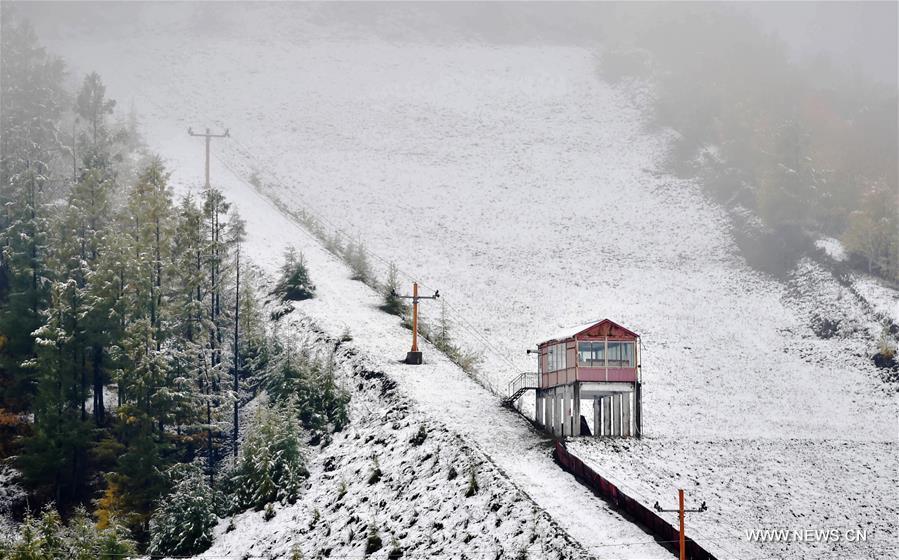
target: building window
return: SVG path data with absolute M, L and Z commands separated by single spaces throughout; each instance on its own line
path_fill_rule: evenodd
M 597 341 L 592 343 L 592 356 L 591 363 L 592 367 L 606 367 L 605 359 L 606 350 L 605 345 L 605 341 Z
M 592 342 L 578 342 L 578 362 L 579 366 L 584 367 L 590 367 L 591 362 L 592 358 Z
M 608 367 L 634 367 L 634 343 L 630 342 L 608 342 Z
M 546 355 L 547 357 L 547 371 L 557 371 L 565 369 L 567 366 L 566 351 L 566 346 L 563 342 L 562 344 L 556 344 L 548 346 Z
M 594 342 L 578 342 L 578 357 L 579 365 L 583 367 L 605 367 L 605 341 L 596 341 Z

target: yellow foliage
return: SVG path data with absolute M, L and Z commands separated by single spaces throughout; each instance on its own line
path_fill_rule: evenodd
M 97 500 L 97 509 L 95 513 L 97 520 L 96 527 L 99 529 L 104 529 L 108 527 L 112 518 L 120 517 L 122 512 L 122 496 L 118 486 L 115 482 L 109 481 L 103 496 Z

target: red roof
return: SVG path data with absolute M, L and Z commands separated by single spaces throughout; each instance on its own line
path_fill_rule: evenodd
M 540 343 L 540 345 L 550 342 L 557 341 L 569 340 L 580 335 L 599 336 L 618 336 L 623 335 L 636 338 L 640 335 L 608 319 L 604 319 L 597 322 L 596 321 L 568 328 L 556 333 L 556 334 Z

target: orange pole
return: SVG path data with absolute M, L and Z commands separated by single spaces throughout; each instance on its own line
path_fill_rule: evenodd
M 413 342 L 411 352 L 418 352 L 417 339 L 418 308 L 418 286 L 417 282 L 413 282 L 413 289 Z
M 679 514 L 680 534 L 679 538 L 680 552 L 680 560 L 686 560 L 685 547 L 684 520 L 685 515 L 684 508 L 684 489 L 678 489 L 679 505 Z

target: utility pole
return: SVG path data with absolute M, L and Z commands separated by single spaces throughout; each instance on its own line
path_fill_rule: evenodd
M 407 353 L 405 363 L 411 365 L 419 365 L 423 362 L 421 353 L 418 348 L 417 338 L 418 332 L 418 310 L 419 300 L 426 299 L 439 299 L 439 290 L 435 291 L 432 296 L 418 296 L 418 285 L 415 281 L 413 284 L 413 296 L 400 296 L 394 293 L 395 296 L 401 299 L 411 299 L 413 303 L 413 311 L 412 346 L 411 351 Z
M 685 509 L 684 498 L 684 489 L 678 489 L 678 497 L 679 505 L 678 509 L 662 509 L 657 500 L 653 507 L 659 512 L 678 512 L 679 518 L 679 538 L 680 560 L 686 560 L 685 537 L 685 532 L 684 528 L 685 522 L 685 513 L 695 513 L 707 511 L 707 503 L 703 501 L 700 507 L 696 509 Z
M 212 138 L 225 138 L 229 137 L 229 129 L 226 129 L 223 134 L 212 134 L 207 127 L 205 133 L 196 133 L 192 131 L 192 127 L 188 129 L 188 134 L 192 136 L 201 137 L 205 137 L 205 188 L 210 189 L 210 143 Z

